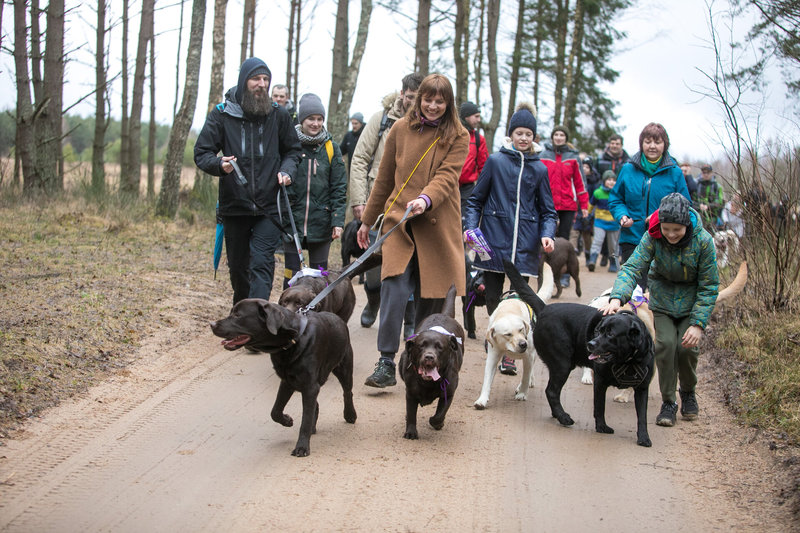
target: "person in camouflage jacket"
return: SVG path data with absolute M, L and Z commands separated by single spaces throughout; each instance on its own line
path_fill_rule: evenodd
M 677 409 L 676 389 L 680 381 L 681 413 L 686 420 L 694 420 L 699 412 L 694 392 L 697 381 L 696 368 L 699 354 L 698 345 L 715 305 L 719 284 L 715 247 L 711 235 L 703 228 L 699 213 L 690 207 L 689 201 L 680 193 L 672 193 L 663 199 L 658 210 L 650 217 L 648 229 L 630 257 L 622 267 L 614 284 L 608 305 L 603 308 L 604 314 L 613 313 L 623 304 L 628 302 L 635 288 L 635 281 L 645 269 L 649 269 L 650 308 L 653 312 L 656 332 L 655 354 L 662 400 L 662 409 L 656 420 L 657 425 L 674 426 Z

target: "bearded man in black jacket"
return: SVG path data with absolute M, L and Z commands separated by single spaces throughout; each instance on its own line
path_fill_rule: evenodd
M 271 73 L 265 62 L 257 58 L 249 58 L 241 65 L 237 86 L 230 89 L 225 96 L 225 102 L 217 105 L 209 114 L 195 144 L 194 159 L 197 166 L 206 173 L 219 177 L 219 214 L 223 222 L 226 250 L 232 288 L 234 304 L 245 298 L 258 298 L 269 299 L 274 275 L 274 254 L 281 241 L 281 231 L 275 220 L 278 214 L 277 200 L 281 185 L 289 185 L 296 170 L 301 148 L 292 120 L 287 111 L 272 101 L 269 95 Z

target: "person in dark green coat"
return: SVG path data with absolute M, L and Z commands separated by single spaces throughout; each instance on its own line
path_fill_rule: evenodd
M 700 216 L 690 205 L 689 200 L 679 193 L 672 193 L 662 199 L 659 209 L 650 217 L 647 231 L 629 259 L 624 263 L 612 289 L 609 302 L 602 310 L 604 314 L 615 313 L 621 305 L 628 302 L 635 288 L 635 280 L 649 269 L 650 308 L 653 312 L 656 334 L 655 355 L 662 401 L 661 410 L 655 423 L 662 426 L 675 425 L 677 409 L 676 389 L 680 383 L 681 415 L 688 420 L 696 420 L 699 410 L 695 393 L 697 379 L 696 370 L 699 353 L 698 346 L 713 310 L 718 293 L 719 281 L 715 249 L 712 236 L 703 228 Z
M 330 246 L 333 240 L 341 237 L 343 231 L 346 205 L 347 180 L 346 171 L 339 145 L 333 141 L 324 126 L 325 109 L 318 95 L 307 93 L 301 97 L 298 106 L 298 125 L 295 126 L 302 148 L 295 178 L 287 188 L 294 220 L 303 248 L 308 250 L 310 268 L 327 270 Z M 285 266 L 284 279 L 284 289 L 301 267 L 300 259 L 293 240 L 287 236 L 284 241 Z M 289 236 L 292 230 L 288 218 L 284 216 L 283 227 Z

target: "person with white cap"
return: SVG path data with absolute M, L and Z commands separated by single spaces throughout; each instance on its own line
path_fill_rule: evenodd
M 690 207 L 690 202 L 683 194 L 675 192 L 667 195 L 661 201 L 658 209 L 649 217 L 646 231 L 630 257 L 623 265 L 613 286 L 609 302 L 602 310 L 603 314 L 616 313 L 620 306 L 629 301 L 635 288 L 637 279 L 643 271 L 649 270 L 649 306 L 653 313 L 656 334 L 655 345 L 655 358 L 663 406 L 656 418 L 656 425 L 671 427 L 675 424 L 678 410 L 676 388 L 681 398 L 680 413 L 685 420 L 694 420 L 698 417 L 699 409 L 695 391 L 697 383 L 698 346 L 715 305 L 718 293 L 719 280 L 714 242 L 712 237 L 703 227 L 699 213 Z

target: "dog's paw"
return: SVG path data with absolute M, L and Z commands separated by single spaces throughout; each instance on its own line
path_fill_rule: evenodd
M 443 428 L 444 424 L 444 420 L 442 418 L 441 420 L 436 417 L 437 416 L 433 416 L 429 418 L 429 424 L 436 430 L 440 430 Z
M 304 446 L 297 446 L 291 453 L 292 456 L 299 457 L 306 457 L 311 454 L 310 453 L 310 449 L 308 447 Z
M 581 380 L 581 383 L 587 385 L 592 385 L 593 383 L 593 377 L 592 370 L 589 368 L 584 368 Z
M 558 416 L 554 415 L 553 416 L 557 419 L 559 423 L 565 426 L 570 426 L 574 424 L 574 420 L 566 413 L 564 413 Z
M 357 416 L 357 415 L 354 409 L 349 410 L 345 408 L 344 413 L 344 418 L 346 422 L 352 424 L 356 422 Z
M 515 396 L 515 400 L 520 401 L 526 401 L 527 399 L 527 392 L 520 392 L 521 385 L 517 388 Z
M 293 423 L 292 417 L 283 413 L 274 413 L 270 416 L 272 416 L 272 420 L 286 427 L 292 427 Z
M 417 440 L 418 438 L 418 433 L 416 428 L 407 428 L 403 436 L 403 438 L 411 440 Z
M 629 391 L 625 390 L 621 390 L 618 394 L 614 396 L 613 401 L 620 403 L 629 403 L 630 399 Z
M 649 437 L 649 435 L 642 435 L 644 436 L 639 436 L 637 440 L 637 444 L 640 446 L 647 447 L 651 447 L 652 443 Z
M 614 432 L 613 428 L 612 428 L 605 424 L 596 424 L 596 432 L 600 433 L 609 434 L 613 434 Z
M 473 403 L 474 407 L 478 410 L 483 410 L 487 407 L 488 401 L 488 399 L 480 398 Z

